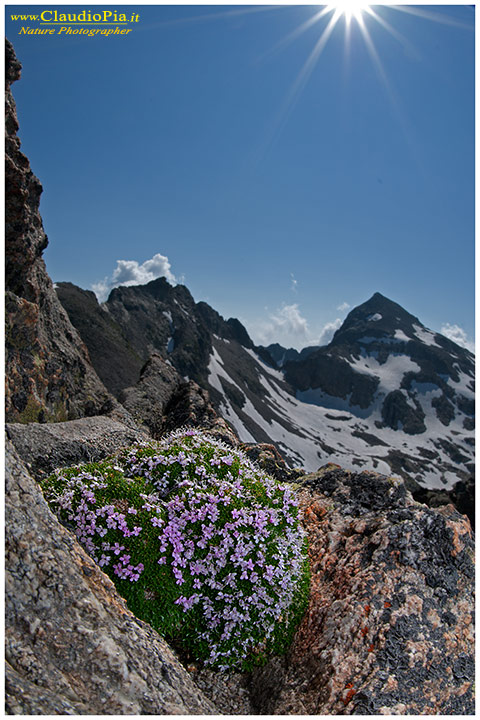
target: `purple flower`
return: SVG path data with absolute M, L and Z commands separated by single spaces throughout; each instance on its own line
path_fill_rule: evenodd
M 209 438 L 201 432 L 180 430 L 160 442 L 145 444 L 116 458 L 115 474 L 106 471 L 102 477 L 80 470 L 69 479 L 63 479 L 64 491 L 57 493 L 57 508 L 70 517 L 80 541 L 100 566 L 109 568 L 109 573 L 119 580 L 127 598 L 130 585 L 138 581 L 144 571 L 152 580 L 151 589 L 160 594 L 164 583 L 166 598 L 174 592 L 176 607 L 186 612 L 196 607 L 196 618 L 203 618 L 196 630 L 198 639 L 211 649 L 208 662 L 227 669 L 240 662 L 265 638 L 270 638 L 278 618 L 289 606 L 303 566 L 303 535 L 298 525 L 297 511 L 293 493 L 267 477 L 238 451 Z M 119 494 L 119 482 L 125 483 L 124 472 L 133 489 L 142 477 L 156 489 L 150 494 L 141 494 L 143 506 L 141 513 Z M 158 588 L 153 585 L 155 562 L 168 567 L 168 573 L 157 570 Z M 132 565 L 132 556 L 141 558 L 143 546 L 145 564 Z M 139 524 L 130 528 L 127 519 L 133 515 Z M 101 540 L 108 533 L 110 541 Z

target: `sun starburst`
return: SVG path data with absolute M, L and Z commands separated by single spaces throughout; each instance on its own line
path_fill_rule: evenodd
M 369 10 L 369 5 L 355 0 L 346 0 L 338 2 L 327 4 L 327 10 L 336 13 L 337 17 L 343 16 L 347 24 L 351 22 L 352 18 L 358 21 L 361 19 L 363 13 Z

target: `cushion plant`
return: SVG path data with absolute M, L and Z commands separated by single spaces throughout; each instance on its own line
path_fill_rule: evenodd
M 46 499 L 63 523 L 72 529 L 85 549 L 112 579 L 134 613 L 151 624 L 189 658 L 200 659 L 221 669 L 235 668 L 246 669 L 263 660 L 269 652 L 283 652 L 286 648 L 306 604 L 309 577 L 305 538 L 298 521 L 298 510 L 291 487 L 279 484 L 258 468 L 241 453 L 197 430 L 182 430 L 173 433 L 161 441 L 138 445 L 102 462 L 58 470 L 42 484 Z

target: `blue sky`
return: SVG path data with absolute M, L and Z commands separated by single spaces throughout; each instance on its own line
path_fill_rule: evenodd
M 377 5 L 350 22 L 346 43 L 346 18 L 339 17 L 321 53 L 314 52 L 335 10 L 308 24 L 325 6 L 249 6 L 114 5 L 117 11 L 140 16 L 128 36 L 19 35 L 20 28 L 37 24 L 10 20 L 11 14 L 35 14 L 46 8 L 66 12 L 113 10 L 111 5 L 55 6 L 6 5 L 6 33 L 23 65 L 22 80 L 12 87 L 18 108 L 22 146 L 44 187 L 41 210 L 50 245 L 44 255 L 51 278 L 105 291 L 116 282 L 143 282 L 159 274 L 187 285 L 196 300 L 205 300 L 226 317 L 239 317 L 257 343 L 274 342 L 300 347 L 327 339 L 350 309 L 378 291 L 396 301 L 434 330 L 474 336 L 474 8 L 466 5 L 411 6 L 421 15 Z

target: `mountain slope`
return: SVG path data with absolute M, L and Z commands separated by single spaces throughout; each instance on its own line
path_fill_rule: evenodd
M 236 319 L 225 320 L 204 302 L 196 303 L 184 286 L 171 287 L 164 277 L 142 286 L 116 288 L 102 307 L 87 293 L 60 282 L 56 291 L 87 346 L 98 373 L 108 387 L 121 398 L 121 390 L 112 383 L 121 376 L 126 351 L 137 353 L 138 365 L 132 364 L 128 385 L 138 380 L 142 364 L 154 353 L 159 353 L 171 366 L 209 391 L 215 408 L 232 425 L 243 442 L 273 442 L 291 465 L 300 465 L 312 471 L 326 462 L 401 475 L 411 482 L 434 488 L 449 488 L 460 479 L 468 479 L 473 469 L 473 355 L 449 340 L 425 328 L 417 318 L 378 293 L 351 312 L 329 345 L 289 355 L 279 345 L 256 349 L 243 326 Z M 93 330 L 103 317 L 105 336 Z

